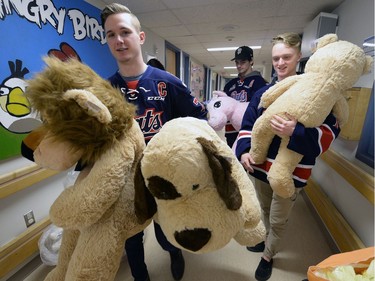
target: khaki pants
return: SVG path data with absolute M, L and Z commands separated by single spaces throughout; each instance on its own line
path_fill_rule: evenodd
M 291 197 L 286 199 L 279 196 L 274 193 L 270 185 L 262 181 L 255 179 L 255 184 L 254 184 L 257 195 L 262 211 L 262 220 L 266 228 L 266 235 L 265 248 L 263 255 L 271 259 L 279 250 L 281 242 L 286 229 L 289 216 L 294 205 L 301 188 L 296 188 L 295 194 Z

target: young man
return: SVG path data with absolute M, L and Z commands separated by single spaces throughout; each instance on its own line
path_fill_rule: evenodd
M 176 77 L 165 71 L 146 65 L 143 60 L 141 47 L 145 41 L 145 35 L 136 16 L 125 6 L 114 3 L 106 6 L 101 13 L 101 18 L 109 48 L 117 62 L 118 70 L 109 80 L 113 86 L 119 88 L 128 102 L 135 104 L 137 108 L 136 118 L 144 135 L 146 143 L 155 135 L 166 122 L 174 118 L 189 116 L 205 119 L 207 114 L 204 106 L 190 94 L 190 90 Z M 128 239 L 125 244 L 126 253 L 133 277 L 135 281 L 141 281 L 150 280 L 144 259 L 143 232 Z M 181 251 L 168 242 L 159 225 L 154 223 L 156 238 L 163 249 L 169 252 L 171 260 L 171 269 L 174 280 L 180 280 L 183 276 L 185 263 Z
M 258 71 L 253 71 L 253 50 L 247 46 L 243 46 L 238 48 L 235 52 L 235 57 L 231 60 L 235 62 L 239 76 L 231 80 L 226 84 L 224 88 L 224 92 L 229 96 L 241 102 L 249 102 L 255 92 L 261 88 L 266 85 L 266 82 Z M 225 136 L 227 140 L 228 145 L 232 147 L 235 140 L 236 140 L 238 133 L 230 123 L 226 125 L 225 131 Z
M 289 121 L 275 115 L 271 122 L 271 127 L 276 134 L 269 148 L 266 162 L 256 166 L 249 152 L 251 145 L 251 132 L 255 122 L 265 109 L 258 107 L 262 95 L 272 84 L 256 92 L 245 113 L 242 124 L 236 148 L 236 155 L 244 167 L 255 179 L 255 187 L 262 211 L 262 219 L 266 228 L 266 241 L 247 249 L 253 252 L 263 252 L 261 260 L 256 270 L 255 275 L 256 280 L 263 281 L 268 280 L 272 274 L 273 258 L 280 249 L 280 245 L 286 229 L 289 216 L 299 193 L 306 182 L 317 157 L 327 149 L 340 132 L 336 119 L 332 114 L 328 115 L 321 127 L 329 127 L 329 131 L 318 128 L 306 128 L 292 116 L 288 116 Z M 277 135 L 281 135 L 290 137 L 288 148 L 303 155 L 299 168 L 294 171 L 294 182 L 296 189 L 295 193 L 289 198 L 283 198 L 274 193 L 267 179 L 267 172 L 278 152 L 281 139 Z M 301 56 L 301 39 L 299 35 L 294 33 L 285 33 L 273 38 L 272 58 L 273 66 L 277 74 L 277 82 L 296 74 L 296 68 Z

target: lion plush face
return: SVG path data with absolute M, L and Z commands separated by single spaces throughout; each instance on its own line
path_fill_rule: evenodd
M 50 57 L 44 57 L 47 67 L 30 80 L 26 89 L 26 95 L 34 109 L 38 111 L 43 121 L 43 130 L 49 134 L 49 143 L 66 143 L 65 149 L 71 151 L 85 163 L 94 163 L 100 156 L 104 152 L 132 126 L 135 109 L 132 105 L 125 102 L 119 90 L 113 88 L 110 83 L 99 76 L 89 67 L 75 59 L 70 59 L 63 62 L 56 58 Z

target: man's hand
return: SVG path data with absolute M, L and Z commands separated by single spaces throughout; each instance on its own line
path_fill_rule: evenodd
M 250 165 L 255 164 L 254 161 L 251 156 L 250 153 L 245 153 L 241 155 L 241 161 L 240 161 L 243 166 L 247 171 L 252 172 L 254 171 L 252 166 Z
M 273 116 L 270 122 L 271 126 L 272 129 L 275 134 L 281 137 L 285 136 L 289 136 L 290 137 L 293 133 L 294 130 L 297 123 L 297 119 L 289 114 L 285 112 L 287 119 L 285 119 L 277 115 L 273 115 Z

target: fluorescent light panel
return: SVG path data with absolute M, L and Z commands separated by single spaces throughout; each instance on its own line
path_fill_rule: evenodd
M 239 47 L 220 47 L 216 48 L 207 48 L 208 51 L 232 51 L 237 49 Z M 260 46 L 249 46 L 250 48 L 255 49 L 259 49 L 262 47 Z
M 364 45 L 363 46 L 371 47 L 375 47 L 375 44 L 373 43 L 366 42 L 362 44 Z

